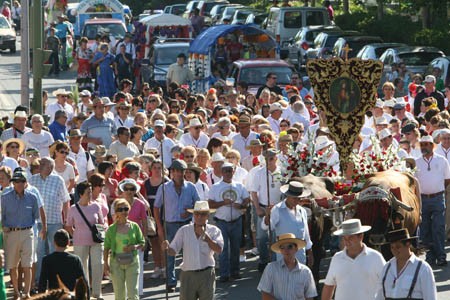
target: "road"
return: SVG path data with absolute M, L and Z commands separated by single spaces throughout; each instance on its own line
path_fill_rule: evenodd
M 15 55 L 8 52 L 0 52 L 0 117 L 14 110 L 14 107 L 20 103 L 20 50 Z M 216 300 L 232 299 L 247 300 L 260 299 L 260 296 L 256 289 L 261 274 L 257 270 L 257 262 L 255 257 L 249 257 L 247 262 L 241 264 L 242 279 L 224 284 L 217 282 Z M 145 286 L 143 299 L 165 299 L 164 279 L 150 279 L 152 264 L 145 265 Z M 446 267 L 433 267 L 438 289 L 438 300 L 446 300 L 450 299 L 450 265 Z M 59 88 L 63 88 L 70 89 L 70 85 L 74 85 L 76 73 L 72 71 L 61 73 L 59 77 L 44 78 L 43 83 L 43 89 L 48 90 L 52 99 L 51 92 Z M 112 291 L 112 286 L 110 282 L 104 280 L 104 299 L 109 300 L 114 299 Z M 329 261 L 329 258 L 323 262 L 321 277 L 325 276 Z M 446 249 L 447 253 L 447 260 L 450 261 L 450 243 L 447 243 Z M 178 299 L 178 293 L 169 294 L 169 299 Z M 18 43 L 18 49 L 21 49 Z

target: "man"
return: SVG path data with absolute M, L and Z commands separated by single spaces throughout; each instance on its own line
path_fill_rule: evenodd
M 132 78 L 131 70 L 133 61 L 133 56 L 131 53 L 127 53 L 127 47 L 132 47 L 130 48 L 134 49 L 134 45 L 131 43 L 127 44 L 123 43 L 120 43 L 118 48 L 118 52 L 115 58 L 114 63 L 114 68 L 116 77 L 118 81 L 119 82 L 123 80 L 124 79 L 128 79 Z M 125 38 L 128 39 L 130 38 Z
M 210 207 L 217 210 L 214 218 L 223 235 L 224 243 L 223 250 L 219 257 L 220 265 L 220 282 L 227 282 L 230 278 L 235 279 L 240 279 L 239 270 L 239 254 L 242 235 L 242 209 L 246 208 L 250 201 L 249 194 L 243 185 L 232 181 L 235 169 L 234 165 L 230 163 L 224 163 L 222 166 L 222 181 L 213 184 L 209 193 L 208 200 Z
M 434 144 L 431 136 L 424 136 L 419 140 L 422 157 L 416 159 L 416 165 L 417 167 L 415 176 L 418 180 L 421 194 L 422 206 L 422 222 L 420 226 L 420 237 L 423 244 L 429 246 L 426 256 L 427 261 L 430 265 L 447 266 L 445 247 L 445 192 L 450 183 L 450 167 L 446 158 L 433 152 Z
M 188 84 L 194 80 L 195 79 L 194 75 L 190 69 L 184 65 L 186 59 L 186 55 L 184 53 L 180 53 L 177 57 L 177 61 L 169 66 L 167 73 L 167 88 L 169 88 L 170 83 L 175 82 L 179 84 L 180 85 Z
M 89 109 L 92 105 L 91 96 L 92 96 L 90 91 L 88 90 L 82 90 L 79 94 L 81 100 L 78 104 L 78 110 L 79 114 L 82 113 L 86 114 L 84 115 L 88 115 L 90 114 L 90 110 Z
M 306 105 L 302 102 L 302 98 L 298 95 L 294 95 L 289 98 L 289 104 L 290 104 L 283 112 L 281 118 L 283 119 L 287 119 L 290 123 L 291 124 L 298 123 L 296 122 L 302 123 L 304 128 L 308 129 L 310 124 L 310 116 L 308 111 L 305 106 Z
M 405 228 L 391 231 L 386 234 L 386 240 L 390 245 L 391 251 L 394 257 L 384 266 L 382 273 L 382 278 L 379 282 L 379 290 L 383 291 L 377 295 L 377 300 L 392 299 L 422 299 L 437 300 L 437 294 L 435 281 L 432 269 L 429 264 L 416 257 L 411 250 L 412 241 L 418 237 L 410 237 L 408 229 Z
M 68 122 L 72 119 L 74 115 L 74 111 L 72 106 L 67 103 L 68 98 L 70 93 L 64 89 L 59 89 L 52 93 L 57 99 L 57 101 L 53 103 L 47 105 L 45 112 L 45 114 L 50 116 L 49 123 L 49 124 L 52 123 L 55 119 L 55 114 L 57 111 L 62 110 L 66 112 L 68 117 Z
M 61 15 L 59 16 L 58 17 L 58 22 L 55 27 L 56 31 L 56 35 L 59 39 L 61 43 L 61 48 L 62 66 L 63 70 L 67 70 L 68 68 L 66 50 L 67 46 L 66 41 L 67 43 L 67 35 L 73 36 L 72 35 L 68 22 L 65 22 L 66 17 L 65 15 Z
M 55 141 L 60 140 L 58 141 L 66 142 L 67 140 L 67 129 L 66 125 L 68 117 L 66 111 L 62 110 L 58 110 L 54 115 L 54 120 L 48 127 L 50 132 L 52 136 Z
M 207 224 L 209 214 L 215 211 L 210 209 L 207 201 L 197 201 L 194 206 L 194 209 L 187 210 L 194 215 L 193 223 L 185 225 L 178 230 L 174 238 L 170 244 L 167 240 L 163 241 L 162 248 L 168 250 L 169 256 L 176 256 L 183 248 L 183 261 L 181 265 L 180 284 L 180 299 L 213 299 L 215 291 L 215 265 L 214 254 L 221 254 L 224 242 L 220 229 L 213 225 Z
M 125 127 L 119 127 L 117 131 L 117 140 L 112 143 L 109 149 L 108 154 L 112 155 L 116 155 L 119 161 L 129 157 L 135 157 L 140 154 L 139 150 L 134 143 L 130 141 L 130 132 L 129 128 Z
M 81 145 L 81 140 L 83 135 L 79 129 L 71 129 L 68 135 L 70 151 L 68 156 L 73 159 L 76 163 L 77 168 L 78 172 L 77 184 L 88 180 L 90 176 L 94 173 L 95 167 L 91 156 L 88 151 L 87 153 Z
M 392 150 L 392 151 L 396 152 L 398 157 L 400 158 L 404 158 L 408 157 L 408 153 L 403 149 L 398 147 L 398 143 L 393 137 L 392 133 L 390 129 L 387 128 L 382 130 L 378 133 L 379 142 L 380 140 L 381 151 L 388 151 L 391 146 Z
M 122 51 L 122 47 L 124 47 L 123 52 L 129 57 L 131 62 L 135 59 L 136 59 L 136 49 L 134 44 L 132 41 L 133 36 L 130 32 L 126 33 L 123 41 L 119 43 L 117 48 L 116 51 L 116 57 L 123 53 Z M 127 79 L 131 79 L 130 77 L 126 77 Z
M 53 73 L 56 75 L 58 75 L 60 71 L 59 62 L 59 52 L 61 47 L 61 43 L 59 39 L 56 35 L 56 30 L 54 27 L 50 27 L 49 30 L 49 36 L 46 38 L 45 43 L 45 49 L 47 50 L 51 50 L 52 52 L 49 58 L 49 62 L 52 66 L 50 70 L 49 71 L 48 75 L 50 75 Z
M 440 129 L 439 136 L 440 143 L 436 146 L 435 153 L 442 156 L 446 158 L 450 165 L 450 129 Z M 450 188 L 447 187 L 445 192 L 446 208 L 447 209 L 446 216 L 446 239 L 449 240 L 450 238 Z
M 208 144 L 209 140 L 209 138 L 206 134 L 202 132 L 203 125 L 200 120 L 201 119 L 195 118 L 194 118 L 189 121 L 188 132 L 183 134 L 180 139 L 180 145 L 185 146 L 192 146 L 196 148 L 206 148 Z
M 241 160 L 241 164 L 243 168 L 250 172 L 250 170 L 264 162 L 265 159 L 262 155 L 263 146 L 264 146 L 259 139 L 253 139 L 255 140 L 251 140 L 249 146 L 246 147 L 246 150 L 250 150 L 250 155 L 246 156 L 245 158 Z
M 239 133 L 233 136 L 232 140 L 233 142 L 232 147 L 236 150 L 241 154 L 241 160 L 246 157 L 250 155 L 250 151 L 247 147 L 249 146 L 251 141 L 257 139 L 257 133 L 251 130 L 250 126 L 251 124 L 251 117 L 247 115 L 241 115 L 239 118 Z
M 435 76 L 431 75 L 427 75 L 424 81 L 425 89 L 421 91 L 421 92 L 417 94 L 414 100 L 414 114 L 415 116 L 419 115 L 420 111 L 420 108 L 422 100 L 429 97 L 433 97 L 437 100 L 437 104 L 440 111 L 442 111 L 445 109 L 445 105 L 444 96 L 441 92 L 436 90 L 435 86 L 436 84 L 436 80 Z
M 403 98 L 398 98 L 402 100 L 403 101 L 397 101 L 395 104 L 393 108 L 394 112 L 394 116 L 399 120 L 402 120 L 406 118 L 412 120 L 414 120 L 414 116 L 410 113 L 406 111 L 406 107 L 407 103 L 405 102 Z
M 211 167 L 212 167 L 207 174 L 206 183 L 207 183 L 209 188 L 214 184 L 222 180 L 222 167 L 225 161 L 225 158 L 221 152 L 217 152 L 213 154 L 211 158 Z
M 3 149 L 3 142 L 4 141 L 0 140 L 0 167 L 4 166 L 8 167 L 12 170 L 14 170 L 19 167 L 19 166 L 18 162 L 14 159 L 10 157 L 5 156 L 4 153 L 5 153 Z
M 280 123 L 282 119 L 281 117 L 283 110 L 281 104 L 277 102 L 276 102 L 272 104 L 271 103 L 269 113 L 270 111 L 270 115 L 267 119 L 273 132 L 278 136 L 281 132 Z
M 130 116 L 131 104 L 130 104 L 124 100 L 125 101 L 118 102 L 116 105 L 116 109 L 117 115 L 115 118 L 115 124 L 117 128 L 121 127 L 125 127 L 129 128 L 133 126 L 134 124 L 134 119 Z
M 292 73 L 291 76 L 290 85 L 296 87 L 299 92 L 299 95 L 304 99 L 309 92 L 307 88 L 304 87 L 303 80 L 298 73 Z
M 150 148 L 154 148 L 158 150 L 160 157 L 162 156 L 163 161 L 165 168 L 169 168 L 172 162 L 171 150 L 176 144 L 170 138 L 166 138 L 164 134 L 165 129 L 166 125 L 163 120 L 156 120 L 154 124 L 154 136 L 145 143 L 144 147 L 144 151 Z M 163 153 L 160 152 L 162 148 Z
M 190 18 L 191 23 L 194 30 L 194 37 L 198 36 L 203 30 L 204 26 L 204 17 L 199 15 L 200 12 L 198 8 L 195 8 L 191 17 Z
M 277 242 L 271 246 L 272 252 L 281 253 L 283 258 L 275 262 L 270 263 L 264 271 L 257 288 L 262 294 L 262 300 L 275 299 L 284 299 L 311 300 L 317 296 L 317 290 L 311 270 L 307 267 L 299 262 L 296 257 L 296 252 L 306 246 L 306 241 L 297 238 L 291 233 L 287 233 L 280 236 Z
M 344 249 L 334 255 L 331 261 L 322 292 L 322 300 L 331 300 L 336 289 L 334 300 L 363 299 L 374 299 L 380 291 L 378 287 L 378 283 L 382 277 L 382 271 L 385 261 L 380 253 L 368 247 L 363 243 L 364 233 L 370 230 L 372 226 L 362 226 L 359 219 L 350 219 L 343 222 L 341 229 L 336 230 L 333 234 L 342 237 Z
M 32 115 L 31 122 L 32 130 L 26 133 L 22 136 L 22 140 L 23 140 L 27 148 L 36 148 L 39 152 L 41 157 L 49 156 L 49 147 L 54 141 L 52 134 L 50 132 L 43 130 L 44 120 L 42 116 L 38 114 Z
M 275 73 L 269 72 L 266 76 L 266 81 L 265 85 L 261 86 L 258 90 L 256 96 L 257 99 L 259 99 L 261 92 L 266 88 L 270 90 L 272 92 L 274 92 L 279 95 L 282 95 L 282 89 L 276 84 L 277 76 Z
M 42 258 L 46 255 L 54 251 L 53 237 L 56 231 L 63 228 L 64 221 L 63 218 L 67 217 L 69 206 L 70 208 L 70 197 L 65 184 L 64 179 L 60 176 L 52 173 L 55 167 L 53 159 L 47 157 L 43 157 L 40 162 L 39 173 L 34 175 L 30 179 L 30 184 L 38 190 L 43 200 L 47 223 L 46 230 L 48 233 L 45 238 L 38 239 L 37 251 L 37 281 L 39 280 L 39 276 L 41 269 Z M 43 223 L 38 223 L 38 230 L 42 231 Z
M 30 128 L 26 127 L 27 118 L 28 118 L 27 114 L 25 111 L 16 109 L 13 116 L 13 123 L 12 127 L 3 131 L 1 135 L 0 140 L 5 141 L 11 138 L 20 138 L 24 135 L 23 134 L 31 130 Z
M 65 229 L 60 229 L 54 233 L 53 240 L 55 251 L 43 258 L 41 272 L 39 278 L 39 292 L 44 293 L 47 289 L 51 290 L 60 288 L 60 284 L 59 279 L 71 292 L 75 287 L 76 280 L 81 277 L 87 282 L 84 273 L 82 264 L 79 257 L 66 251 L 68 249 L 70 242 L 70 238 L 68 233 Z
M 262 272 L 269 261 L 270 261 L 268 248 L 269 238 L 269 230 L 263 230 L 260 225 L 266 213 L 266 208 L 275 205 L 281 201 L 281 193 L 280 189 L 282 176 L 281 169 L 277 164 L 277 152 L 273 149 L 268 149 L 265 154 L 267 157 L 268 165 L 257 169 L 253 174 L 252 178 L 258 178 L 258 180 L 252 180 L 252 185 L 250 188 L 251 197 L 255 212 L 257 216 L 257 221 L 255 225 L 256 229 L 256 236 L 257 246 L 259 253 L 259 262 L 258 269 Z
M 33 244 L 34 238 L 33 226 L 39 217 L 42 223 L 42 227 L 40 235 L 41 238 L 46 238 L 47 230 L 45 212 L 40 202 L 39 195 L 34 191 L 27 189 L 27 178 L 26 171 L 21 168 L 17 168 L 14 172 L 12 179 L 13 184 L 13 188 L 6 191 L 1 195 L 1 217 L 3 229 L 3 237 L 5 246 L 6 258 L 6 268 L 10 270 L 11 279 L 13 286 L 13 299 L 16 300 L 20 299 L 20 291 L 22 288 L 18 283 L 18 267 L 20 262 L 23 272 L 23 279 L 24 287 L 22 296 L 25 298 L 30 298 L 31 275 L 31 269 L 34 258 Z
M 103 99 L 95 98 L 93 102 L 94 113 L 87 119 L 83 122 L 80 129 L 81 133 L 85 134 L 84 140 L 89 143 L 88 146 L 90 149 L 94 149 L 96 145 L 103 145 L 108 149 L 117 133 L 117 128 L 113 120 L 105 116 L 105 104 Z
M 191 220 L 191 214 L 186 210 L 193 208 L 196 201 L 200 200 L 194 184 L 184 180 L 184 174 L 187 167 L 186 163 L 180 159 L 175 159 L 170 167 L 172 179 L 159 187 L 155 198 L 154 209 L 154 215 L 158 230 L 158 235 L 161 240 L 167 240 L 171 242 L 175 236 L 176 232 L 183 226 L 188 224 Z M 175 274 L 175 257 L 169 257 L 167 268 L 168 279 L 167 292 L 174 292 L 177 282 Z M 160 216 L 161 209 L 164 205 L 164 215 L 162 220 Z M 166 224 L 167 238 L 164 233 L 163 220 Z

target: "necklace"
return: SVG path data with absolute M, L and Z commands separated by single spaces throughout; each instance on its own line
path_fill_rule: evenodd
M 424 160 L 427 164 L 427 171 L 431 171 L 431 163 L 433 159 L 433 156 L 431 156 L 431 157 L 428 161 L 424 156 L 423 158 Z

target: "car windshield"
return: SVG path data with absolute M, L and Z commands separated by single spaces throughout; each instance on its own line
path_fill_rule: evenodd
M 9 29 L 9 25 L 6 19 L 4 18 L 0 18 L 0 29 Z
M 377 58 L 378 58 L 388 49 L 393 47 L 389 47 L 387 46 L 385 47 L 381 47 L 375 48 L 375 53 Z
M 224 16 L 229 16 L 233 15 L 238 8 L 239 7 L 226 7 L 223 13 Z
M 154 56 L 155 65 L 169 65 L 176 62 L 177 58 L 177 57 L 180 53 L 184 53 L 187 57 L 188 56 L 188 52 L 189 46 L 176 46 L 172 47 L 163 47 L 156 50 L 155 57 Z
M 100 34 L 109 31 L 110 35 L 114 37 L 116 39 L 120 39 L 124 38 L 126 32 L 124 26 L 121 24 L 109 24 L 105 23 L 103 24 L 86 24 L 84 28 L 83 36 L 87 37 L 90 40 L 94 40 L 97 34 Z
M 243 68 L 240 73 L 240 81 L 246 82 L 250 85 L 264 85 L 266 82 L 266 75 L 270 72 L 275 73 L 277 77 L 277 84 L 285 85 L 290 83 L 290 76 L 292 71 L 289 67 L 277 66 L 279 67 L 261 66 L 262 67 Z
M 239 20 L 245 20 L 249 14 L 250 15 L 252 12 L 250 11 L 238 11 L 236 14 L 236 19 Z
M 340 36 L 328 36 L 328 38 L 326 40 L 324 47 L 328 47 L 329 48 L 333 47 L 333 46 L 336 42 L 339 37 Z
M 374 42 L 376 41 L 360 40 L 362 41 L 352 41 L 348 42 L 349 46 L 349 47 L 351 50 L 348 54 L 348 56 L 349 58 L 356 57 L 357 53 L 366 45 L 369 43 Z
M 399 56 L 400 60 L 404 62 L 405 64 L 409 66 L 413 66 L 428 65 L 430 61 L 438 57 L 441 57 L 441 54 L 436 52 L 415 52 L 413 53 L 407 53 L 399 54 Z

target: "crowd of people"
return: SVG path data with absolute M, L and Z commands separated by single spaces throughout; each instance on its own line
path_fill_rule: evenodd
M 303 85 L 302 77 L 295 73 L 291 74 L 291 85 L 278 87 L 276 73 L 267 73 L 265 84 L 255 93 L 249 92 L 246 82 L 238 82 L 236 87 L 223 85 L 212 88 L 204 94 L 195 94 L 175 80 L 169 82 L 167 91 L 144 82 L 141 91 L 133 91 L 133 84 L 119 68 L 118 73 L 124 76 L 117 89 L 111 85 L 99 96 L 82 89 L 78 103 L 70 92 L 60 88 L 52 93 L 55 99 L 44 92 L 45 115 L 31 114 L 26 107 L 18 106 L 13 115 L 5 119 L 0 138 L 0 166 L 1 212 L 6 268 L 11 276 L 14 299 L 28 299 L 33 291 L 44 292 L 57 286 L 56 273 L 68 288 L 74 287 L 76 277 L 83 276 L 89 285 L 92 298 L 103 299 L 101 279 L 111 276 L 116 299 L 138 299 L 144 293 L 144 263 L 153 261 L 152 279 L 167 277 L 167 292 L 174 292 L 177 284 L 175 256 L 183 249 L 180 293 L 182 299 L 213 299 L 217 261 L 220 283 L 241 279 L 240 268 L 249 252 L 258 256 L 258 270 L 263 273 L 258 288 L 264 299 L 311 299 L 317 296 L 316 279 L 310 269 L 313 263 L 312 242 L 307 210 L 301 206 L 303 200 L 311 197 L 311 191 L 297 181 L 286 182 L 283 165 L 291 149 L 301 150 L 312 143 L 316 150 L 326 154 L 325 163 L 353 185 L 353 170 L 339 164 L 339 156 L 322 113 L 314 106 L 314 92 Z M 450 214 L 445 213 L 449 190 L 450 115 L 447 110 L 450 88 L 445 86 L 445 96 L 436 89 L 436 77 L 430 74 L 423 79 L 417 74 L 408 85 L 408 96 L 394 98 L 398 88 L 390 81 L 383 84 L 383 95 L 367 115 L 364 126 L 354 145 L 354 154 L 372 153 L 378 145 L 414 162 L 415 174 L 422 196 L 421 208 L 420 241 L 428 246 L 426 262 L 418 258 L 410 251 L 416 232 L 392 231 L 387 236 L 394 258 L 387 264 L 380 254 L 363 243 L 364 232 L 370 230 L 356 219 L 347 220 L 335 233 L 344 248 L 334 255 L 325 282 L 322 299 L 350 299 L 418 298 L 437 299 L 431 267 L 447 265 L 444 243 L 450 236 Z M 98 60 L 114 59 L 108 53 L 108 45 L 104 43 L 104 53 Z M 361 287 L 359 297 L 351 286 L 356 284 Z M 67 253 L 70 237 L 74 255 Z M 74 268 L 62 268 L 66 262 Z M 186 68 L 182 63 L 177 68 Z

